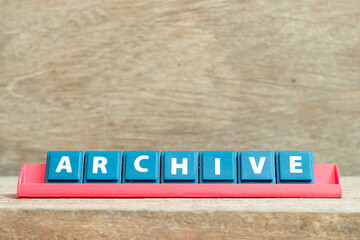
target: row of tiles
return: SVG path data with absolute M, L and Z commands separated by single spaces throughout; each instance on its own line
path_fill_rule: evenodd
M 313 156 L 312 151 L 281 151 L 277 152 L 267 151 L 170 151 L 88 151 L 49 151 L 47 156 L 46 177 L 46 183 L 83 183 L 132 183 L 137 182 L 160 183 L 310 183 L 314 183 Z

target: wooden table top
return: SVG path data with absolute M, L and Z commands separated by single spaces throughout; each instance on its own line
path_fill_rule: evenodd
M 151 238 L 162 239 L 166 238 L 185 239 L 193 238 L 254 239 L 268 238 L 279 239 L 322 238 L 337 239 L 341 238 L 356 239 L 360 234 L 360 177 L 342 177 L 343 193 L 343 198 L 339 199 L 181 199 L 54 199 L 17 199 L 16 194 L 17 177 L 0 177 L 0 232 L 0 238 L 22 237 L 33 238 L 96 238 Z

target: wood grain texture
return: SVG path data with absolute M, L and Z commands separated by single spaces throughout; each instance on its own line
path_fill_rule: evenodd
M 22 163 L 44 163 L 48 150 L 262 150 L 313 150 L 316 162 L 338 163 L 342 175 L 360 175 L 360 4 L 359 0 L 341 1 L 294 1 L 230 1 L 226 0 L 182 1 L 149 0 L 143 1 L 43 1 L 2 1 L 0 7 L 0 175 L 17 175 Z
M 16 190 L 17 177 L 0 177 L 0 238 L 7 239 L 27 238 L 34 239 L 97 239 L 101 238 L 124 239 L 265 239 L 357 239 L 360 234 L 360 177 L 343 177 L 343 199 L 337 199 L 18 199 L 15 194 Z

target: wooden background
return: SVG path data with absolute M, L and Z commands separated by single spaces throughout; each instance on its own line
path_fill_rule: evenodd
M 360 175 L 360 4 L 359 0 L 341 1 L 264 1 L 229 1 L 225 0 L 189 1 L 148 0 L 134 1 L 99 0 L 95 1 L 6 1 L 0 0 L 0 175 L 17 175 L 23 163 L 44 163 L 47 150 L 212 150 L 314 150 L 315 162 L 337 162 L 343 175 Z

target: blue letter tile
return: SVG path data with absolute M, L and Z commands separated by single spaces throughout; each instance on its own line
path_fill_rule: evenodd
M 183 182 L 192 183 L 198 183 L 198 151 L 163 151 L 162 154 L 162 182 L 169 183 Z
M 275 160 L 273 151 L 243 151 L 238 153 L 238 157 L 240 161 L 240 177 L 239 182 L 248 183 L 276 183 L 275 166 Z
M 134 182 L 145 182 L 160 183 L 160 151 L 124 151 L 124 164 L 123 168 L 124 173 L 123 176 L 123 182 L 129 183 Z
M 200 151 L 200 183 L 237 183 L 237 176 L 236 151 Z
M 277 161 L 277 165 L 278 183 L 309 183 L 313 184 L 314 182 L 313 154 L 312 151 L 280 151 L 276 153 Z
M 82 183 L 83 179 L 83 171 L 84 155 L 83 151 L 48 151 L 47 158 L 46 171 L 46 175 L 45 182 L 48 183 Z
M 122 161 L 121 157 L 122 153 L 121 151 L 87 151 L 85 154 L 85 173 L 84 182 L 87 183 L 121 183 L 121 173 Z

